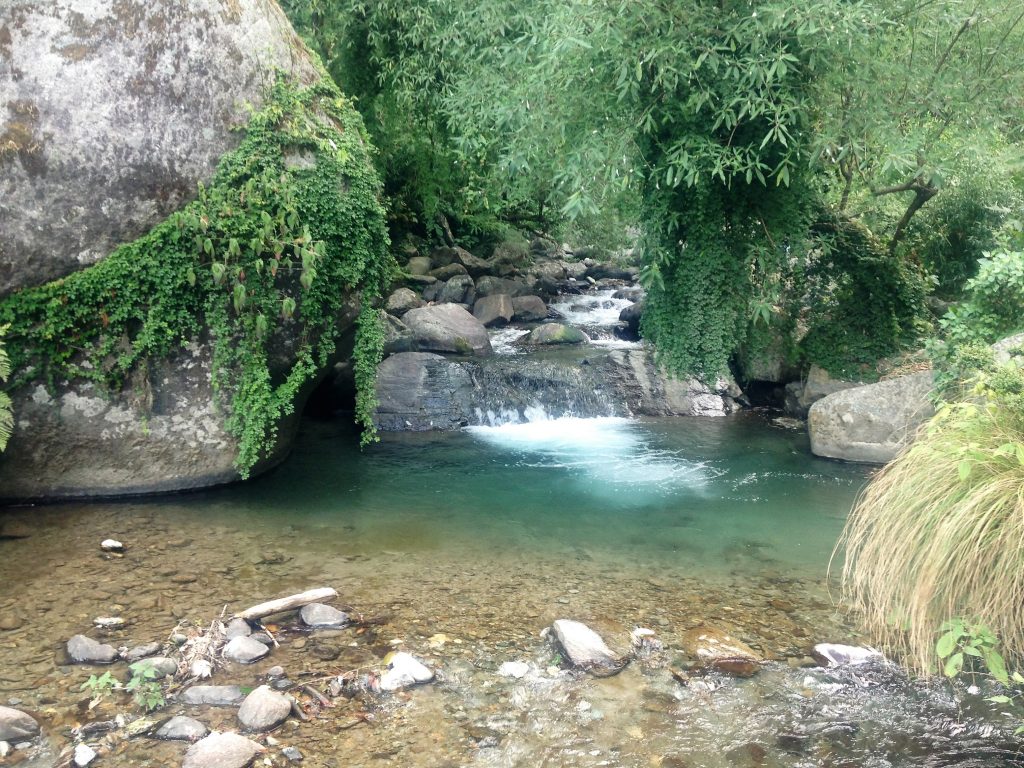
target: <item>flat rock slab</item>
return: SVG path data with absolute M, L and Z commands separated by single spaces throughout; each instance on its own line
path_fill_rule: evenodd
M 559 643 L 574 666 L 586 668 L 597 667 L 614 667 L 619 665 L 620 661 L 617 655 L 608 647 L 600 636 L 586 625 L 577 621 L 560 619 L 553 623 L 552 628 Z
M 16 709 L 0 705 L 0 741 L 17 742 L 31 739 L 38 735 L 40 730 L 38 722 L 32 717 L 26 713 Z
M 346 613 L 326 604 L 314 603 L 303 607 L 300 612 L 300 619 L 308 626 L 317 628 L 340 627 L 349 623 L 350 619 Z
M 252 691 L 243 702 L 238 712 L 238 719 L 245 729 L 256 732 L 262 732 L 272 730 L 285 721 L 289 716 L 291 709 L 291 703 L 288 698 L 272 690 L 267 685 L 261 685 Z
M 222 655 L 229 660 L 245 664 L 250 664 L 266 656 L 270 651 L 269 647 L 248 636 L 240 636 L 232 639 L 225 645 L 222 651 Z
M 683 647 L 690 656 L 694 657 L 702 668 L 717 671 L 739 677 L 751 677 L 759 671 L 763 660 L 754 650 L 739 640 L 718 629 L 707 627 L 700 627 L 684 633 L 681 639 Z
M 153 656 L 161 651 L 162 645 L 157 642 L 153 642 L 136 646 L 127 651 L 124 655 L 124 659 L 130 663 L 138 661 L 144 658 Z
M 243 701 L 244 695 L 240 687 L 236 685 L 200 685 L 190 687 L 183 692 L 182 700 L 185 704 L 196 705 L 223 706 L 236 706 Z
M 154 734 L 156 738 L 163 740 L 174 740 L 197 741 L 207 735 L 209 731 L 205 725 L 196 719 L 185 716 L 176 716 L 164 723 Z
M 118 652 L 113 646 L 102 644 L 97 641 L 82 635 L 75 635 L 67 641 L 67 654 L 74 663 L 97 664 L 108 664 L 114 662 L 118 657 Z
M 264 748 L 251 740 L 235 733 L 212 733 L 194 744 L 186 752 L 182 768 L 246 768 Z

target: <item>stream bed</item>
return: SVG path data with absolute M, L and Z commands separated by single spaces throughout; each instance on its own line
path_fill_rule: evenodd
M 46 733 L 45 749 L 12 754 L 7 764 L 55 766 L 72 728 L 130 707 L 125 699 L 90 709 L 80 686 L 95 669 L 67 664 L 62 646 L 71 635 L 81 632 L 119 647 L 166 639 L 180 620 L 201 624 L 266 599 L 317 586 L 334 586 L 342 608 L 374 620 L 356 628 L 312 632 L 287 621 L 274 627 L 280 646 L 258 663 L 219 670 L 214 682 L 259 685 L 269 667 L 281 664 L 293 680 L 316 684 L 342 672 L 373 666 L 393 649 L 407 650 L 437 670 L 437 681 L 399 693 L 341 699 L 309 722 L 288 721 L 257 764 L 287 765 L 282 746 L 298 747 L 305 766 L 650 766 L 654 768 L 981 766 L 1023 765 L 1012 737 L 1015 724 L 982 698 L 909 681 L 891 665 L 828 672 L 807 657 L 815 642 L 861 642 L 853 622 L 834 608 L 826 573 L 832 548 L 868 469 L 813 458 L 804 433 L 778 428 L 751 413 L 716 419 L 546 419 L 534 413 L 535 420 L 446 434 L 392 434 L 361 453 L 348 426 L 307 420 L 290 459 L 269 475 L 240 486 L 154 499 L 9 509 L 0 513 L 6 531 L 26 537 L 0 540 L 0 701 L 36 714 Z M 665 650 L 606 679 L 571 670 L 541 632 L 559 617 L 584 621 L 621 653 L 635 625 L 653 629 Z M 687 686 L 671 673 L 688 665 L 677 638 L 697 626 L 713 626 L 743 640 L 769 661 L 755 677 L 693 676 Z M 139 738 L 108 745 L 94 766 L 180 766 L 184 745 Z M 186 707 L 172 697 L 160 715 L 188 713 L 216 729 L 237 729 L 232 708 Z M 530 671 L 518 680 L 496 674 L 503 661 L 525 661 Z M 98 545 L 109 536 L 126 543 L 125 557 L 111 558 Z M 91 625 L 95 616 L 123 616 L 125 626 L 101 631 Z

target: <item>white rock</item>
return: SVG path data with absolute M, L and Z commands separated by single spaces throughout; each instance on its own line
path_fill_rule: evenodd
M 105 628 L 110 628 L 123 626 L 126 623 L 124 618 L 118 617 L 97 617 L 93 619 L 93 623 L 98 627 Z
M 75 747 L 73 760 L 75 765 L 84 768 L 89 765 L 96 757 L 97 753 L 88 744 L 79 744 Z
M 499 675 L 512 678 L 519 679 L 523 678 L 529 671 L 529 666 L 526 662 L 510 661 L 500 665 L 497 671 Z
M 0 741 L 0 759 L 5 758 L 10 754 L 13 750 L 12 746 L 6 741 Z
M 616 666 L 619 659 L 598 634 L 584 624 L 576 621 L 560 619 L 555 621 L 552 625 L 554 633 L 566 654 L 575 666 Z
M 420 683 L 428 682 L 434 678 L 434 672 L 407 652 L 395 652 L 385 657 L 388 667 L 387 671 L 380 677 L 379 684 L 380 689 L 384 691 L 394 691 Z
M 107 539 L 102 541 L 100 546 L 102 550 L 110 552 L 123 552 L 125 548 L 123 543 L 114 539 Z

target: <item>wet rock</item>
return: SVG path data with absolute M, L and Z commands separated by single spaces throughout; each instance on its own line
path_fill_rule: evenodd
M 513 320 L 520 322 L 538 322 L 546 319 L 548 311 L 545 303 L 539 296 L 531 295 L 525 295 L 512 298 L 513 311 Z
M 40 729 L 36 720 L 25 712 L 6 706 L 0 706 L 0 741 L 16 742 L 33 738 L 39 734 Z
M 97 756 L 96 751 L 85 743 L 76 745 L 73 755 L 73 763 L 80 768 L 84 768 L 90 764 Z
M 388 667 L 379 680 L 379 688 L 384 691 L 394 691 L 420 683 L 428 682 L 434 678 L 434 672 L 410 654 L 403 652 L 396 652 L 384 657 Z
M 297 748 L 290 746 L 282 748 L 281 752 L 282 754 L 289 762 L 296 763 L 301 762 L 304 758 L 301 752 Z
M 378 404 L 374 419 L 377 428 L 386 431 L 414 431 L 455 429 L 466 423 L 464 401 L 472 395 L 474 384 L 468 371 L 459 363 L 435 354 L 410 352 L 393 355 L 384 360 L 378 368 L 376 385 Z
M 249 638 L 254 641 L 260 643 L 269 647 L 273 645 L 274 641 L 273 637 L 268 633 L 264 631 L 258 631 L 250 635 Z
M 245 699 L 239 709 L 238 714 L 239 721 L 248 731 L 262 732 L 271 730 L 285 721 L 289 716 L 291 709 L 291 703 L 287 697 L 272 690 L 267 685 L 261 685 L 252 691 Z
M 884 660 L 883 654 L 874 649 L 839 644 L 823 643 L 814 646 L 812 653 L 814 659 L 824 666 L 831 667 L 846 665 L 859 665 Z
M 315 628 L 340 627 L 349 623 L 349 617 L 346 613 L 326 604 L 314 603 L 303 607 L 300 612 L 300 618 L 306 625 Z
M 139 669 L 146 667 L 152 669 L 152 674 L 148 676 L 151 679 L 158 680 L 168 677 L 172 677 L 177 673 L 178 665 L 175 660 L 167 657 L 151 657 L 135 663 Z
M 642 287 L 636 286 L 632 286 L 619 289 L 612 294 L 611 298 L 631 301 L 635 303 L 644 298 L 646 292 Z
M 511 320 L 514 314 L 513 301 L 507 294 L 495 294 L 477 299 L 473 307 L 473 315 L 486 327 L 493 327 L 505 325 Z
M 451 303 L 412 309 L 404 316 L 403 320 L 413 333 L 420 349 L 437 352 L 449 352 L 470 355 L 486 356 L 492 353 L 490 341 L 483 324 L 464 309 Z
M 423 305 L 423 301 L 416 292 L 406 287 L 401 287 L 390 294 L 385 303 L 385 310 L 390 314 L 396 317 L 400 317 L 408 311 Z
M 721 416 L 731 413 L 736 407 L 734 399 L 742 393 L 732 379 L 722 378 L 710 386 L 696 379 L 679 379 L 668 376 L 655 365 L 652 353 L 647 349 L 613 350 L 596 365 L 603 379 L 616 390 L 617 396 L 634 415 L 665 416 Z
M 934 409 L 928 397 L 934 383 L 932 371 L 923 371 L 868 385 L 852 388 L 826 396 L 811 406 L 808 416 L 808 427 L 812 451 L 815 455 L 858 462 L 883 463 L 890 461 L 912 440 L 919 426 L 932 416 Z
M 10 631 L 18 629 L 24 624 L 23 619 L 19 616 L 15 614 L 8 614 L 0 617 L 0 631 Z
M 599 667 L 613 667 L 619 665 L 619 657 L 608 647 L 600 636 L 586 625 L 578 621 L 559 619 L 552 624 L 552 629 L 560 645 L 574 666 L 586 668 Z
M 76 663 L 97 664 L 110 664 L 118 658 L 118 651 L 110 645 L 100 643 L 83 635 L 76 635 L 67 641 L 67 652 L 72 661 Z
M 626 325 L 626 332 L 629 337 L 635 339 L 639 338 L 640 327 L 640 322 L 645 306 L 642 300 L 623 308 L 620 312 L 618 319 Z
M 559 323 L 545 323 L 532 330 L 525 342 L 534 345 L 573 344 L 589 343 L 589 337 L 578 329 Z
M 239 618 L 233 618 L 225 627 L 225 638 L 229 641 L 237 637 L 249 637 L 252 633 L 252 629 L 246 620 Z
M 502 663 L 498 668 L 497 673 L 502 676 L 518 679 L 524 678 L 529 671 L 529 666 L 526 662 L 513 661 Z
M 122 627 L 126 624 L 126 620 L 121 617 L 97 617 L 93 619 L 93 624 L 97 627 L 103 629 L 109 629 Z
M 123 654 L 123 658 L 130 663 L 138 661 L 142 659 L 159 653 L 162 647 L 160 643 L 155 642 L 135 646 Z
M 106 539 L 101 542 L 101 550 L 108 552 L 124 552 L 125 548 L 123 543 L 114 539 Z
M 185 690 L 182 695 L 183 703 L 190 705 L 228 706 L 236 706 L 243 701 L 244 695 L 240 687 L 236 685 L 194 685 Z
M 269 647 L 248 636 L 234 638 L 225 645 L 222 651 L 222 655 L 229 660 L 244 664 L 250 664 L 266 656 L 270 651 Z
M 236 733 L 212 733 L 194 744 L 186 752 L 182 768 L 243 768 L 251 763 L 256 756 L 264 750 L 262 746 Z
M 198 720 L 185 716 L 175 716 L 163 724 L 154 734 L 156 738 L 163 740 L 173 740 L 196 741 L 207 735 L 208 731 L 207 727 Z
M 741 641 L 718 629 L 707 627 L 702 627 L 685 632 L 681 639 L 684 650 L 704 669 L 709 669 L 740 677 L 751 677 L 759 671 L 762 661 L 761 657 L 752 649 Z

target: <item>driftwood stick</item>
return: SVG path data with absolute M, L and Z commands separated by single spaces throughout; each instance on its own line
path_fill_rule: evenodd
M 332 599 L 337 597 L 337 592 L 332 588 L 317 588 L 287 597 L 269 601 L 253 606 L 241 612 L 235 614 L 235 617 L 251 621 L 304 606 L 308 604 Z

